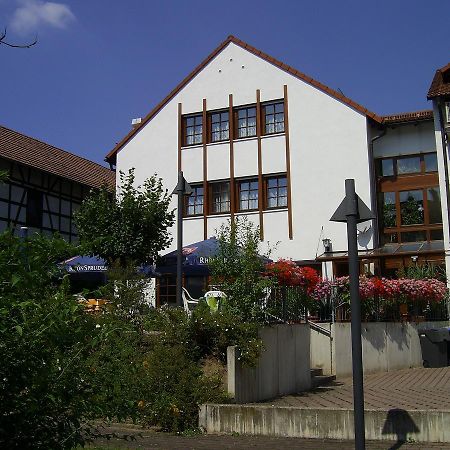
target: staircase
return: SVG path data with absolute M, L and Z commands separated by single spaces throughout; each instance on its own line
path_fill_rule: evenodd
M 313 389 L 330 384 L 331 382 L 335 381 L 336 377 L 335 375 L 324 375 L 323 373 L 323 369 L 321 368 L 312 368 L 310 372 L 311 374 L 311 388 Z

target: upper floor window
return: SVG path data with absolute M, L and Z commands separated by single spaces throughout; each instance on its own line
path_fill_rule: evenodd
M 253 106 L 245 108 L 241 108 L 236 111 L 236 138 L 254 137 L 257 133 L 256 126 L 256 106 Z
M 203 185 L 191 185 L 193 191 L 191 195 L 186 197 L 186 202 L 185 211 L 187 216 L 202 215 L 204 206 L 204 192 Z
M 187 146 L 190 145 L 202 144 L 203 140 L 202 138 L 203 134 L 203 118 L 201 114 L 189 116 L 183 118 L 184 129 L 183 144 Z
M 229 139 L 229 113 L 224 111 L 222 112 L 217 112 L 211 113 L 209 117 L 210 121 L 210 141 L 215 142 L 227 140 Z
M 263 116 L 264 130 L 264 134 L 271 134 L 284 132 L 284 102 L 279 102 L 275 103 L 267 104 L 263 105 Z
M 267 208 L 282 208 L 287 207 L 287 179 L 285 175 L 280 175 L 282 176 L 278 176 L 267 178 L 266 183 L 266 190 Z
M 238 182 L 238 191 L 239 207 L 239 211 L 245 211 L 258 209 L 258 179 L 253 179 L 251 180 L 242 180 Z
M 43 196 L 42 192 L 32 189 L 27 189 L 27 194 L 26 217 L 26 224 L 27 226 L 39 228 L 42 227 L 42 218 Z
M 227 182 L 219 182 L 211 184 L 211 213 L 226 213 L 230 211 L 230 184 L 227 180 Z
M 377 162 L 377 172 L 378 176 L 383 177 L 409 175 L 420 174 L 433 172 L 437 172 L 437 156 L 434 152 L 425 154 L 402 156 L 378 159 Z

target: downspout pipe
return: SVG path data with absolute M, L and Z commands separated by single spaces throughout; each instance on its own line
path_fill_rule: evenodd
M 387 131 L 386 125 L 378 135 L 371 137 L 370 141 L 369 150 L 369 163 L 371 166 L 371 177 L 372 191 L 374 194 L 371 200 L 371 207 L 373 212 L 375 216 L 374 223 L 374 248 L 379 247 L 380 243 L 379 234 L 380 232 L 378 224 L 378 218 L 377 195 L 377 188 L 376 175 L 374 165 L 374 142 L 386 135 Z

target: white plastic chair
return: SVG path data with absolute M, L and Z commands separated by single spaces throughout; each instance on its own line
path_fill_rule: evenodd
M 212 290 L 207 292 L 206 292 L 204 296 L 209 307 L 210 307 L 211 311 L 215 312 L 219 309 L 220 303 L 220 299 L 226 299 L 227 297 L 225 293 L 221 291 L 217 290 Z
M 187 290 L 186 290 L 183 286 L 182 291 L 183 304 L 185 312 L 190 316 L 191 316 L 193 308 L 198 305 L 199 301 L 200 300 L 192 298 Z

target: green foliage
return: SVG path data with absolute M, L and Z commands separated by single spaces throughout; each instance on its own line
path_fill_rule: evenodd
M 0 170 L 0 183 L 3 183 L 7 181 L 8 179 L 8 172 L 3 170 Z
M 53 449 L 68 448 L 84 441 L 80 432 L 81 420 L 90 417 L 89 393 L 92 387 L 83 369 L 83 362 L 95 343 L 95 324 L 68 292 L 67 278 L 58 283 L 55 279 L 57 261 L 68 256 L 71 251 L 71 247 L 60 238 L 47 239 L 37 235 L 24 242 L 7 231 L 0 236 L 0 361 L 0 399 L 1 404 L 0 427 L 0 447 L 15 449 Z
M 443 282 L 447 282 L 445 267 L 438 264 L 428 263 L 420 264 L 416 263 L 412 265 L 405 268 L 405 267 L 400 268 L 398 272 L 398 278 L 417 279 L 437 279 Z
M 161 338 L 168 346 L 184 343 L 186 353 L 193 360 L 198 362 L 212 356 L 219 359 L 222 363 L 226 363 L 226 352 L 228 346 L 236 346 L 240 355 L 239 359 L 246 365 L 253 366 L 256 362 L 262 348 L 262 344 L 258 334 L 258 324 L 254 322 L 245 322 L 237 316 L 227 307 L 213 313 L 205 301 L 201 301 L 194 310 L 190 319 L 181 308 L 163 308 L 151 311 L 146 326 L 148 330 L 164 332 Z
M 92 192 L 83 202 L 79 210 L 75 215 L 75 221 L 81 243 L 88 254 L 97 255 L 107 260 L 110 264 L 117 260 L 124 267 L 133 263 L 138 265 L 152 262 L 161 250 L 167 247 L 172 241 L 167 229 L 173 224 L 174 216 L 173 211 L 169 211 L 171 197 L 167 190 L 163 189 L 162 181 L 155 175 L 146 180 L 143 185 L 138 187 L 134 186 L 134 171 L 132 168 L 128 174 L 120 173 L 120 186 L 117 195 L 112 195 L 105 186 L 98 192 Z
M 267 288 L 273 285 L 273 281 L 264 276 L 265 264 L 264 257 L 268 257 L 270 253 L 265 255 L 261 255 L 259 230 L 245 217 L 231 220 L 221 227 L 218 233 L 219 251 L 209 264 L 212 275 L 213 283 L 220 285 L 220 289 L 227 294 L 226 306 L 235 316 L 239 316 L 244 321 L 262 320 L 261 300 L 265 297 Z

